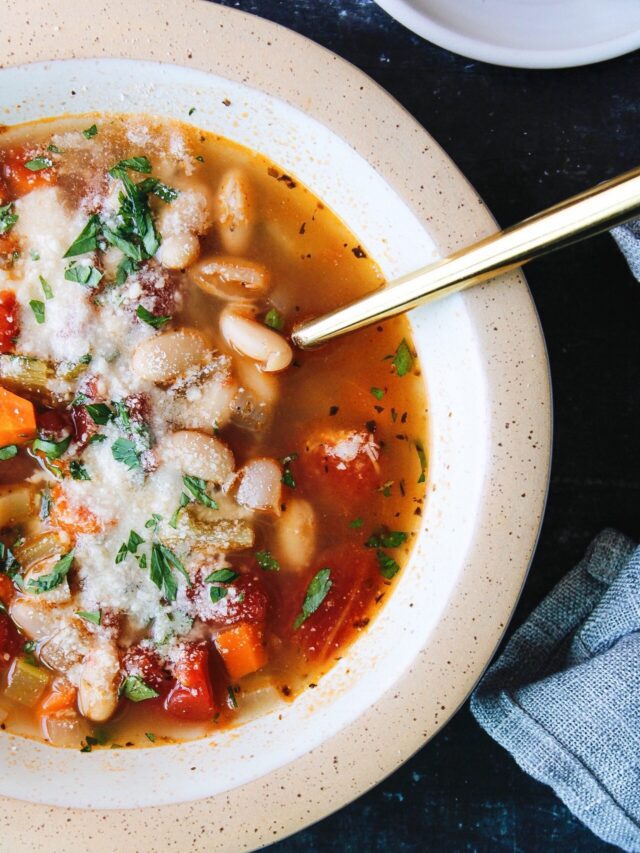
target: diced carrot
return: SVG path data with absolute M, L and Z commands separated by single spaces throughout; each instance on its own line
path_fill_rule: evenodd
M 49 520 L 53 526 L 65 531 L 72 537 L 76 534 L 96 534 L 102 531 L 103 526 L 93 513 L 85 507 L 72 506 L 68 501 L 61 486 L 57 485 L 53 489 L 51 495 L 52 499 Z
M 17 303 L 14 291 L 10 290 L 0 291 L 0 353 L 14 352 L 15 344 L 15 339 L 19 333 L 19 307 Z M 5 238 L 0 238 L 0 255 L 2 252 L 2 240 Z
M 5 574 L 0 574 L 0 602 L 7 607 L 11 602 L 15 594 L 15 587 L 9 576 Z
M 250 623 L 241 623 L 233 628 L 218 635 L 215 640 L 216 647 L 221 656 L 230 678 L 235 681 L 262 668 L 267 662 L 267 655 L 262 636 L 262 632 L 257 625 Z
M 34 407 L 32 403 L 0 386 L 0 446 L 24 444 L 36 436 L 36 423 Z
M 12 196 L 19 197 L 24 195 L 37 188 L 56 183 L 57 176 L 53 166 L 34 171 L 26 167 L 26 163 L 39 156 L 36 152 L 30 152 L 24 149 L 8 151 L 2 167 L 1 175 L 7 185 Z
M 75 707 L 76 704 L 77 692 L 76 688 L 65 679 L 54 682 L 53 688 L 45 697 L 40 704 L 40 712 L 41 716 L 49 715 Z

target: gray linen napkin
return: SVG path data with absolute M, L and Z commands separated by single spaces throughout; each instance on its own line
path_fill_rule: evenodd
M 568 574 L 513 635 L 498 660 L 490 667 L 471 698 L 471 710 L 480 725 L 513 756 L 519 765 L 534 778 L 551 786 L 571 811 L 601 838 L 628 851 L 640 851 L 640 547 L 616 531 L 606 530 L 595 539 L 581 563 Z M 636 278 L 640 279 L 640 220 L 611 231 Z

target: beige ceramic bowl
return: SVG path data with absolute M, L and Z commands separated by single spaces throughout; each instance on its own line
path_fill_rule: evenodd
M 0 738 L 0 817 L 4 849 L 56 850 L 238 850 L 257 847 L 302 827 L 346 803 L 387 775 L 437 732 L 466 697 L 500 640 L 523 583 L 539 528 L 548 477 L 551 410 L 546 354 L 534 307 L 523 279 L 513 274 L 501 282 L 413 313 L 411 320 L 427 383 L 431 419 L 429 499 L 419 542 L 390 602 L 372 627 L 320 686 L 280 711 L 207 741 L 164 748 L 81 754 L 5 737 Z M 127 0 L 112 0 L 106 9 L 72 0 L 24 5 L 11 0 L 0 9 L 0 107 L 6 124 L 67 112 L 100 111 L 153 112 L 185 119 L 191 106 L 198 124 L 261 150 L 303 181 L 341 215 L 390 278 L 490 232 L 496 226 L 475 193 L 430 137 L 387 95 L 356 70 L 310 42 L 262 20 L 203 2 L 145 2 L 134 12 Z

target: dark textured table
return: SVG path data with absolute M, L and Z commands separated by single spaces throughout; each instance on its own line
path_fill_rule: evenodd
M 455 56 L 414 36 L 368 0 L 223 0 L 223 4 L 261 15 L 304 34 L 357 65 L 395 96 L 429 131 L 467 175 L 501 224 L 507 225 L 595 183 L 640 163 L 639 99 L 640 52 L 599 65 L 559 71 L 524 71 L 496 67 Z M 511 629 L 517 626 L 561 576 L 578 561 L 591 538 L 606 525 L 640 538 L 640 333 L 640 289 L 607 235 L 530 266 L 527 273 L 548 343 L 555 399 L 554 461 L 548 505 L 537 554 Z M 465 706 L 438 736 L 387 780 L 348 807 L 271 849 L 280 853 L 292 851 L 542 851 L 610 849 L 575 820 L 549 789 L 528 778 L 504 751 L 479 729 Z

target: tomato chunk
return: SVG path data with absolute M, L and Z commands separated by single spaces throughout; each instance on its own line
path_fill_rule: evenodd
M 182 656 L 174 668 L 174 675 L 176 679 L 176 684 L 170 692 L 165 701 L 165 710 L 173 716 L 192 721 L 205 721 L 211 719 L 216 710 L 209 670 L 209 652 L 206 646 L 193 644 L 186 648 Z
M 10 604 L 16 592 L 15 587 L 10 577 L 5 574 L 0 574 L 0 601 L 5 607 Z
M 18 150 L 9 150 L 6 154 L 1 171 L 1 175 L 12 197 L 20 197 L 39 187 L 55 184 L 57 177 L 54 166 L 36 170 L 29 169 L 25 164 L 37 157 L 47 156 L 23 149 Z
M 334 504 L 342 498 L 351 505 L 364 502 L 370 499 L 372 493 L 380 484 L 378 459 L 379 449 L 371 434 L 365 431 L 345 430 L 322 434 L 312 438 L 306 442 L 304 450 L 299 459 L 303 488 L 316 495 L 319 491 L 322 498 Z
M 123 660 L 123 667 L 127 674 L 137 676 L 143 680 L 148 686 L 159 692 L 168 687 L 173 680 L 169 674 L 164 668 L 158 656 L 152 649 L 140 646 L 132 646 L 125 653 Z
M 19 654 L 23 648 L 24 642 L 7 613 L 0 611 L 0 666 L 7 666 L 15 656 Z
M 102 531 L 102 525 L 93 513 L 85 507 L 76 507 L 71 505 L 66 498 L 64 492 L 60 486 L 55 486 L 52 491 L 52 502 L 49 521 L 53 526 L 63 530 L 73 537 L 77 534 L 96 534 Z
M 19 325 L 19 309 L 14 292 L 10 290 L 0 291 L 0 353 L 6 353 L 13 352 L 15 347 L 15 339 L 19 334 L 20 330 Z
M 296 615 L 301 612 L 308 583 L 321 568 L 330 568 L 331 588 L 317 610 L 305 620 L 297 630 L 293 629 L 293 638 L 308 659 L 323 660 L 338 650 L 356 630 L 363 627 L 368 621 L 366 617 L 372 595 L 380 584 L 380 577 L 375 552 L 350 543 L 329 549 L 320 556 L 297 599 Z

